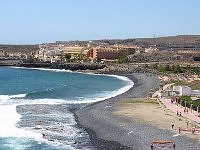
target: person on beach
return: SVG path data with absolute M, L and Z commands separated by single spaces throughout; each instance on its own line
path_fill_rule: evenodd
M 174 123 L 172 123 L 172 129 L 174 129 Z
M 188 128 L 189 122 L 187 120 L 187 124 L 186 122 L 187 125 L 187 129 Z
M 153 144 L 151 144 L 151 150 L 153 150 Z
M 179 126 L 179 135 L 181 132 L 181 128 Z
M 177 115 L 179 115 L 179 112 L 177 110 Z
M 175 143 L 173 143 L 173 147 L 175 150 Z
M 195 132 L 195 128 L 192 128 L 192 134 L 196 133 Z
M 182 116 L 181 111 L 179 114 L 181 118 Z

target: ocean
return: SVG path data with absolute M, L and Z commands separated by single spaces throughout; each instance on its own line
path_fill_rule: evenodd
M 113 75 L 101 75 L 73 72 L 64 70 L 48 69 L 25 68 L 7 67 L 0 67 L 0 150 L 61 150 L 92 149 L 92 146 L 88 146 L 90 141 L 88 134 L 82 129 L 78 128 L 78 127 L 73 114 L 70 110 L 75 107 L 80 107 L 90 103 L 92 103 L 110 98 L 123 93 L 130 89 L 133 85 L 132 81 L 125 77 Z

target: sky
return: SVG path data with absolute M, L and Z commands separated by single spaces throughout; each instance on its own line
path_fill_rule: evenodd
M 145 37 L 194 34 L 200 36 L 200 18 L 199 20 L 200 12 L 200 0 L 0 0 L 0 43 L 7 44 L 37 44 L 47 42 L 77 40 L 113 39 Z

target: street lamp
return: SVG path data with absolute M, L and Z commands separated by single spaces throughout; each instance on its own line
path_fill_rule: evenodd
M 192 105 L 194 104 L 191 104 L 191 114 L 192 112 Z

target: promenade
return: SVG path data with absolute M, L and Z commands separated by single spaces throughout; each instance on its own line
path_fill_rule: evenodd
M 199 124 L 200 124 L 200 117 L 197 116 L 199 115 L 197 111 L 193 110 L 192 111 L 189 107 L 187 112 L 183 111 L 185 110 L 185 107 L 181 106 L 181 105 L 174 102 L 172 103 L 170 98 L 159 98 L 160 102 L 168 109 L 175 113 L 179 112 L 178 113 L 180 114 L 181 112 L 181 117 L 183 117 L 195 122 Z M 171 84 L 167 84 L 164 86 L 163 87 L 163 88 L 155 92 L 155 93 L 151 96 L 155 98 L 156 97 L 161 97 L 161 95 L 159 95 L 161 92 L 167 90 L 171 85 L 172 87 L 173 83 Z
M 185 107 L 178 105 L 174 103 L 171 103 L 171 99 L 164 98 L 160 98 L 160 100 L 166 108 L 170 110 L 175 113 L 179 112 L 178 113 L 180 114 L 181 112 L 181 116 L 197 123 L 200 124 L 200 117 L 198 117 L 198 115 L 197 111 L 196 111 L 189 109 L 189 110 L 188 112 L 184 112 Z

